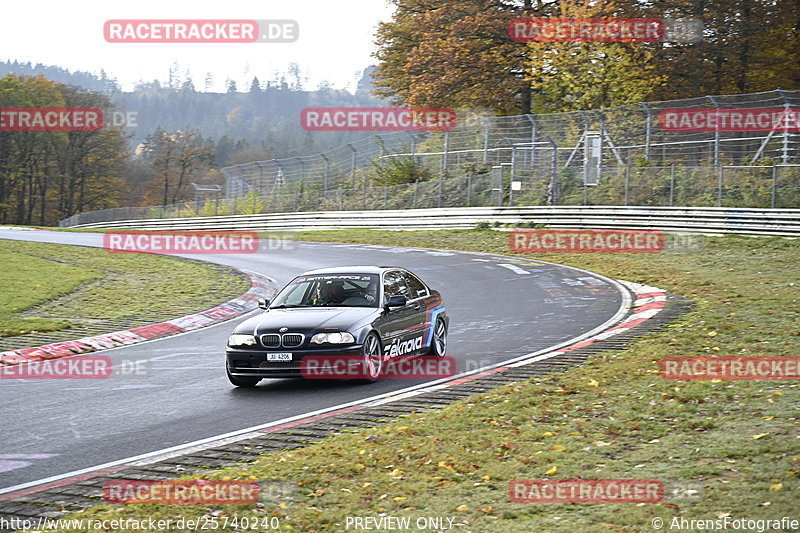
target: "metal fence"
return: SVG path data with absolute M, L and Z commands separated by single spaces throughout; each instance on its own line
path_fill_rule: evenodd
M 548 205 L 549 176 L 540 176 L 528 190 L 511 190 L 511 166 L 501 165 L 483 174 L 390 186 L 374 186 L 323 191 L 317 188 L 294 193 L 263 195 L 250 194 L 243 197 L 224 198 L 220 195 L 205 200 L 160 206 L 124 207 L 82 213 L 61 221 L 64 227 L 112 221 L 288 212 L 405 209 L 448 207 L 476 207 L 536 205 Z M 589 188 L 578 175 L 567 169 L 558 170 L 560 205 L 629 206 L 706 206 L 772 208 L 792 208 L 800 206 L 800 165 L 693 167 L 672 166 L 666 167 L 640 167 L 628 166 L 604 168 L 598 185 Z
M 800 107 L 800 91 L 775 90 L 769 92 L 633 104 L 600 110 L 509 116 L 491 116 L 459 111 L 459 126 L 448 132 L 397 132 L 374 135 L 321 154 L 254 162 L 222 168 L 226 181 L 224 192 L 201 201 L 166 206 L 119 208 L 83 213 L 62 221 L 63 226 L 111 220 L 318 210 L 517 205 L 659 205 L 767 207 L 800 207 L 800 134 L 787 127 L 758 132 L 667 132 L 659 126 L 659 114 L 665 109 L 790 109 Z M 388 166 L 392 161 L 410 163 L 426 175 L 419 182 L 399 185 L 384 185 L 376 166 Z
M 319 187 L 322 191 L 352 188 L 358 184 L 359 170 L 368 170 L 375 163 L 398 157 L 411 158 L 432 170 L 454 176 L 470 174 L 476 170 L 503 164 L 510 165 L 513 176 L 521 180 L 549 169 L 554 159 L 558 168 L 581 169 L 590 185 L 598 181 L 605 167 L 626 165 L 703 166 L 800 163 L 800 134 L 792 128 L 776 128 L 763 132 L 684 132 L 664 131 L 659 124 L 659 112 L 668 109 L 723 109 L 758 108 L 789 109 L 800 106 L 800 91 L 775 90 L 769 92 L 632 104 L 599 110 L 510 116 L 488 116 L 461 110 L 457 127 L 453 131 L 432 133 L 393 132 L 375 135 L 320 154 L 254 162 L 222 168 L 226 178 L 226 198 L 239 197 L 254 191 L 263 195 L 290 184 Z

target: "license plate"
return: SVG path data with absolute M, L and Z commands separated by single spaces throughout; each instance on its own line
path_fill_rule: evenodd
M 292 353 L 268 353 L 267 356 L 267 361 L 272 362 L 288 362 L 292 361 Z

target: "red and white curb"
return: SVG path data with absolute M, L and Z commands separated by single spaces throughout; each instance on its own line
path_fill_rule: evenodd
M 582 341 L 552 352 L 548 352 L 548 358 L 563 354 L 584 347 L 626 331 L 657 315 L 664 308 L 666 301 L 666 293 L 660 289 L 627 281 L 619 280 L 619 282 L 628 287 L 634 294 L 636 298 L 632 304 L 631 311 L 622 323 Z M 515 367 L 530 363 L 533 360 L 525 360 L 507 366 Z M 542 360 L 542 357 L 535 360 Z
M 0 365 L 14 365 L 22 363 L 52 359 L 136 344 L 147 341 L 171 336 L 216 324 L 243 315 L 255 309 L 257 300 L 271 296 L 272 289 L 270 283 L 265 277 L 248 272 L 244 272 L 250 277 L 252 286 L 248 291 L 227 302 L 198 313 L 184 316 L 167 321 L 70 341 L 64 341 L 40 346 L 23 348 L 10 351 L 0 352 Z
M 252 427 L 116 461 L 77 471 L 0 490 L 0 501 L 5 501 L 51 488 L 57 487 L 191 453 L 213 447 L 240 441 L 342 414 L 350 413 L 468 382 L 509 369 L 554 357 L 624 332 L 654 317 L 664 308 L 667 297 L 665 291 L 657 288 L 625 281 L 608 280 L 626 286 L 634 295 L 635 299 L 624 299 L 628 310 L 612 322 L 606 324 L 602 331 L 591 333 L 579 340 L 567 341 L 564 345 L 517 357 L 512 361 L 464 373 L 453 377 L 417 385 L 398 391 L 385 393 Z

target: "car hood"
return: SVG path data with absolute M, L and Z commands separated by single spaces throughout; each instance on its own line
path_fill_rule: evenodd
M 291 332 L 308 332 L 312 330 L 334 329 L 339 330 L 348 330 L 361 325 L 381 313 L 381 308 L 357 307 L 335 307 L 331 308 L 306 308 L 272 309 L 257 316 L 249 319 L 237 326 L 235 333 L 252 334 L 262 334 L 272 332 L 276 332 L 285 327 Z

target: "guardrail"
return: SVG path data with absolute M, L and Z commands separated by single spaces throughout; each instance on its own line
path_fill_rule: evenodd
M 140 220 L 117 221 L 73 226 L 87 228 L 116 228 L 158 230 L 246 230 L 269 231 L 323 230 L 353 228 L 400 230 L 446 229 L 472 228 L 480 222 L 508 224 L 535 223 L 550 227 L 616 229 L 653 229 L 672 232 L 762 235 L 800 237 L 800 209 L 765 209 L 710 207 L 621 207 L 599 206 L 529 206 L 525 207 L 493 207 L 447 208 L 371 211 L 331 211 Z

